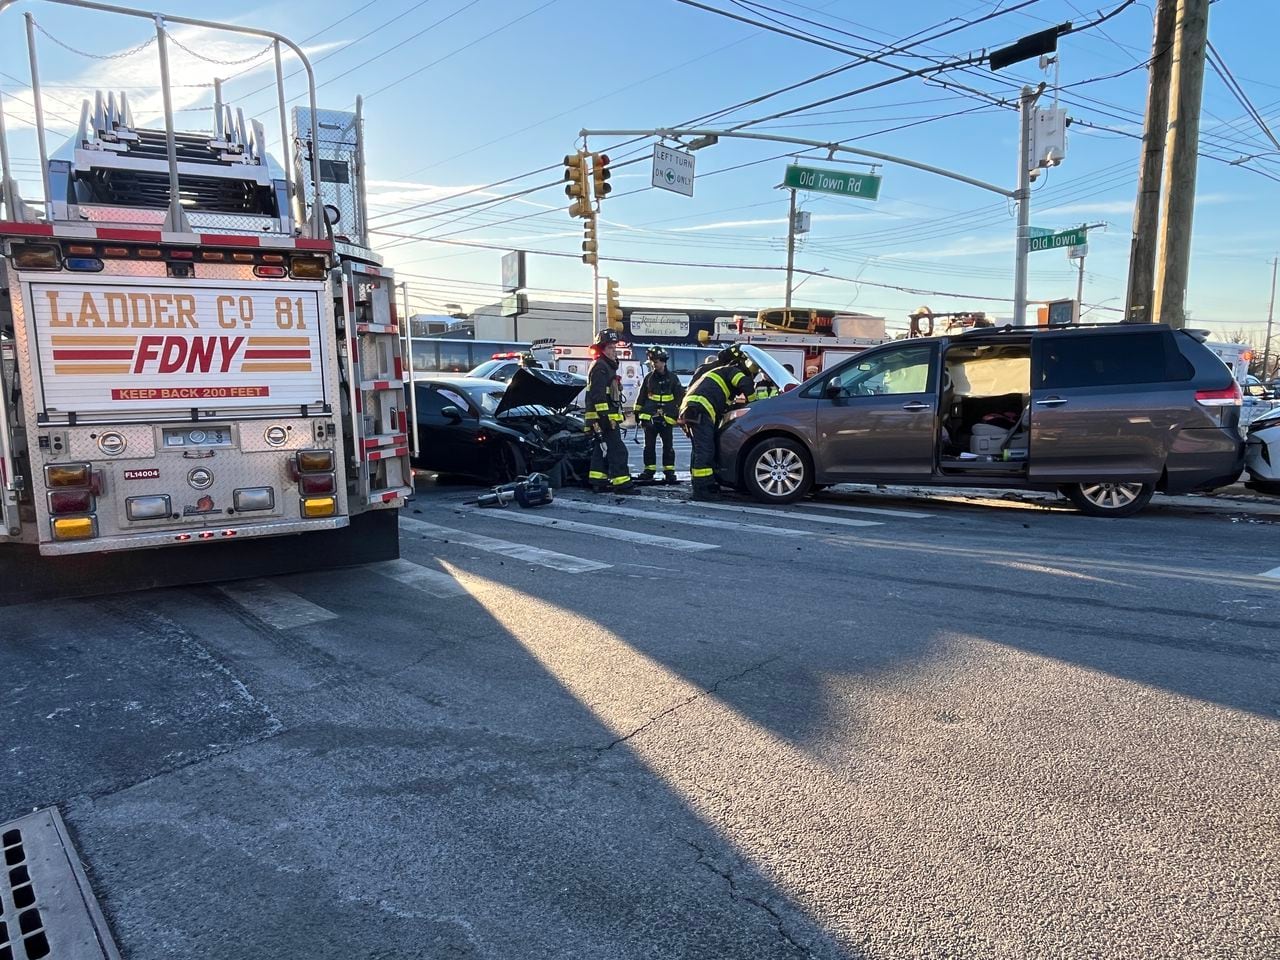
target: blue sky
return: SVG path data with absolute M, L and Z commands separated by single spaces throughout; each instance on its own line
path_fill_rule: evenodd
M 315 62 L 321 107 L 346 109 L 365 94 L 371 198 L 383 227 L 418 216 L 390 233 L 441 237 L 453 244 L 380 237 L 388 262 L 410 281 L 416 310 L 435 312 L 448 302 L 472 306 L 496 299 L 501 252 L 457 243 L 577 252 L 581 225 L 566 215 L 559 186 L 486 207 L 449 214 L 449 208 L 554 181 L 562 154 L 576 147 L 578 129 L 672 126 L 850 62 L 853 58 L 667 0 L 390 0 L 261 5 L 225 0 L 219 4 L 170 3 L 169 12 L 234 20 L 279 30 L 306 44 Z M 797 267 L 826 273 L 803 281 L 796 302 L 883 314 L 897 325 L 915 307 L 1007 309 L 1012 287 L 1013 209 L 995 193 L 888 164 L 878 203 L 803 193 L 800 206 L 813 214 L 813 230 L 798 248 Z M 650 143 L 635 143 L 611 155 L 641 161 L 619 169 L 602 215 L 601 250 L 605 257 L 732 265 L 731 269 L 626 263 L 601 265 L 620 284 L 623 301 L 723 308 L 777 305 L 783 300 L 781 272 L 737 268 L 785 264 L 784 145 L 724 141 L 699 153 L 693 199 L 648 188 Z M 1147 73 L 1140 69 L 1066 91 L 1071 116 L 1111 130 L 1073 126 L 1066 162 L 1039 180 L 1032 201 L 1032 224 L 1052 229 L 1105 220 L 1110 227 L 1091 233 L 1085 299 L 1100 317 L 1123 302 L 1138 145 Z M 749 129 L 853 144 L 934 164 L 1008 187 L 1016 177 L 1017 114 L 964 93 L 914 78 Z M 1269 261 L 1280 248 L 1280 183 L 1248 170 L 1249 166 L 1280 176 L 1279 152 L 1239 165 L 1201 158 L 1189 307 L 1197 324 L 1262 332 L 1270 283 Z M 24 193 L 37 196 L 20 12 L 30 9 L 52 37 L 88 53 L 115 55 L 148 39 L 148 23 L 23 2 L 0 25 L 0 79 Z M 1011 6 L 1020 0 L 920 0 L 892 5 L 823 0 L 760 0 L 766 7 L 826 25 L 791 24 L 862 51 L 927 29 L 926 36 Z M 1263 0 L 1221 0 L 1211 8 L 1210 39 L 1255 105 L 1280 134 L 1280 82 L 1266 67 L 1280 12 Z M 136 114 L 156 109 L 154 46 L 130 57 L 95 61 L 39 36 L 52 124 L 65 131 L 87 86 L 130 85 Z M 1059 47 L 1063 86 L 1124 71 L 1150 56 L 1151 8 L 1137 2 L 1098 29 L 1065 36 Z M 249 71 L 227 83 L 228 98 L 275 127 L 269 60 L 234 66 L 210 64 L 174 48 L 180 114 L 190 126 L 208 126 L 209 79 Z M 996 47 L 1054 23 L 1087 21 L 1121 0 L 1040 0 L 911 51 L 941 58 Z M 1203 149 L 1227 161 L 1273 149 L 1215 74 L 1206 73 Z M 895 76 L 891 67 L 866 64 L 726 116 L 720 125 L 761 117 Z M 530 284 L 557 299 L 584 299 L 590 292 L 590 270 L 572 258 L 530 258 Z M 1074 296 L 1076 273 L 1061 250 L 1032 254 L 1031 299 Z M 1054 79 L 1029 62 L 1004 72 L 945 75 L 973 88 L 1006 98 L 1022 81 Z M 191 49 L 224 62 L 253 56 L 259 44 L 179 31 Z M 558 167 L 455 200 L 449 196 L 554 164 Z M 779 13 L 708 0 L 711 5 L 758 17 Z M 904 53 L 893 62 L 912 69 L 927 61 Z M 591 138 L 593 150 L 613 146 L 611 138 Z

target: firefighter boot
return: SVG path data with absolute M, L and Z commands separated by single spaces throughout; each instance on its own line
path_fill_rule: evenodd
M 678 481 L 674 468 L 665 470 L 664 481 L 666 485 L 673 485 L 679 482 Z
M 701 481 L 694 483 L 690 500 L 700 502 L 711 502 L 720 500 L 721 496 L 718 484 L 713 481 Z

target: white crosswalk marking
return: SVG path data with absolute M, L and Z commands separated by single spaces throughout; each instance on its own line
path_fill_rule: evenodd
M 717 545 L 639 532 L 620 528 L 594 525 L 547 515 L 543 513 L 519 513 L 512 511 L 492 511 L 476 510 L 475 514 L 493 519 L 544 527 L 605 538 L 610 540 L 630 542 L 643 545 L 681 551 L 699 551 L 715 549 Z
M 413 589 L 440 598 L 468 595 L 468 591 L 451 576 L 443 572 L 403 559 L 366 565 L 365 569 L 387 577 Z
M 480 550 L 510 557 L 533 564 L 571 573 L 579 573 L 607 569 L 612 565 L 600 562 L 472 533 L 402 516 L 399 521 L 402 533 L 413 533 L 433 539 L 454 543 Z
M 722 504 L 699 502 L 695 507 L 730 511 L 765 516 L 774 516 L 790 520 L 798 519 L 839 526 L 862 527 L 883 525 L 881 521 L 856 520 L 839 517 L 806 514 L 799 511 L 731 504 Z
M 933 518 L 932 514 L 893 509 L 864 507 L 847 504 L 840 504 L 814 499 L 804 501 L 804 506 L 831 510 L 882 515 L 905 519 L 924 519 Z
M 684 511 L 678 512 L 662 510 L 645 510 L 578 500 L 560 500 L 555 503 L 562 509 L 567 507 L 627 517 L 709 528 L 787 537 L 813 537 L 813 531 L 756 524 L 742 521 L 726 520 L 696 516 Z
M 1259 575 L 1262 577 L 1280 580 L 1280 567 L 1277 567 Z
M 219 586 L 221 592 L 257 618 L 278 629 L 289 629 L 331 619 L 336 619 L 338 615 L 270 581 L 258 579 L 238 582 Z

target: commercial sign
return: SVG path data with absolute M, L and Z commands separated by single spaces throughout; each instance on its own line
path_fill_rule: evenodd
M 503 293 L 513 293 L 527 286 L 526 277 L 526 251 L 520 250 L 504 254 L 501 261 L 501 279 Z
M 693 154 L 655 144 L 653 157 L 652 186 L 668 190 L 692 197 L 694 186 L 694 158 Z
M 855 197 L 868 200 L 877 200 L 882 177 L 876 175 L 808 167 L 794 164 L 786 167 L 783 185 L 788 188 Z
M 31 302 L 46 411 L 64 413 L 216 404 L 219 409 L 282 405 L 303 406 L 325 402 L 319 298 L 314 285 L 272 284 L 264 289 L 188 283 L 180 286 L 59 282 L 31 284 Z
M 690 330 L 690 317 L 685 314 L 632 313 L 629 318 L 631 338 L 654 337 L 688 337 Z

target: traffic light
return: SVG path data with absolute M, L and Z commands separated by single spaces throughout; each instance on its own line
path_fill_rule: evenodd
M 592 162 L 592 173 L 594 197 L 597 202 L 601 201 L 613 190 L 608 182 L 611 177 L 611 172 L 609 168 L 610 159 L 606 154 L 600 153 L 591 154 Z
M 589 216 L 584 222 L 584 238 L 581 246 L 583 253 L 582 258 L 583 262 L 594 266 L 597 262 L 598 247 L 597 242 L 597 222 L 595 216 Z
M 586 217 L 590 212 L 590 199 L 588 191 L 587 170 L 584 154 L 580 152 L 564 156 L 564 166 L 565 194 L 572 200 L 568 212 L 571 217 Z
M 605 319 L 607 328 L 621 331 L 622 327 L 623 314 L 618 299 L 618 283 L 612 279 L 606 279 L 606 308 Z

